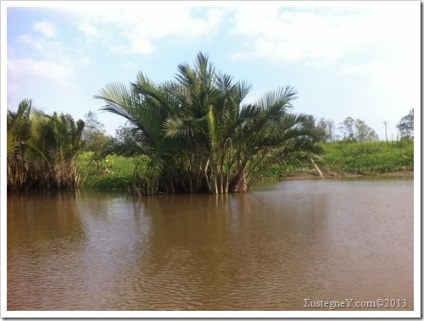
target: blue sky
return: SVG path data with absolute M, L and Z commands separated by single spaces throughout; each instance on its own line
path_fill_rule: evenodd
M 15 111 L 21 99 L 30 98 L 34 105 L 47 113 L 62 112 L 82 119 L 90 111 L 95 111 L 109 134 L 114 134 L 116 129 L 126 123 L 117 116 L 99 111 L 104 102 L 93 98 L 105 84 L 119 82 L 127 84 L 135 79 L 137 73 L 141 71 L 157 82 L 173 79 L 180 63 L 192 63 L 199 51 L 206 53 L 217 69 L 234 76 L 235 80 L 246 80 L 254 86 L 246 102 L 253 101 L 266 92 L 289 84 L 298 90 L 298 98 L 294 103 L 293 112 L 311 114 L 318 118 L 332 119 L 337 126 L 348 116 L 363 120 L 376 131 L 381 139 L 385 139 L 383 122 L 387 122 L 389 140 L 397 136 L 396 123 L 413 108 L 418 120 L 420 104 L 420 1 L 299 2 L 106 2 L 38 2 L 2 1 L 2 94 L 7 89 L 7 96 L 2 95 L 2 112 L 7 108 Z

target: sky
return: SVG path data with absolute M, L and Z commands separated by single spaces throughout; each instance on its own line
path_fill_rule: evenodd
M 47 2 L 2 1 L 2 57 L 1 61 L 2 87 L 2 113 L 7 108 L 15 112 L 20 101 L 26 98 L 32 99 L 33 105 L 49 114 L 54 112 L 71 114 L 75 119 L 83 119 L 89 111 L 96 112 L 98 120 L 103 123 L 108 134 L 114 135 L 117 128 L 125 124 L 125 120 L 118 116 L 99 110 L 105 103 L 93 97 L 108 83 L 121 83 L 129 85 L 140 71 L 157 83 L 173 79 L 180 63 L 192 64 L 200 51 L 206 54 L 217 69 L 233 76 L 235 80 L 246 80 L 254 86 L 244 103 L 252 102 L 268 91 L 289 85 L 297 89 L 298 97 L 294 102 L 292 112 L 311 114 L 318 119 L 323 118 L 334 121 L 336 128 L 347 117 L 362 120 L 376 131 L 380 139 L 385 139 L 385 121 L 389 140 L 398 136 L 397 124 L 413 107 L 418 120 L 420 105 L 420 1 L 330 1 L 217 2 L 125 2 L 121 1 L 83 2 L 51 1 Z

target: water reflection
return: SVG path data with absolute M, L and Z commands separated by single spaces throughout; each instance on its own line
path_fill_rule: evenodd
M 76 192 L 50 192 L 37 194 L 8 197 L 8 231 L 7 235 L 8 245 L 7 261 L 8 271 L 8 309 L 20 308 L 27 309 L 44 309 L 46 300 L 59 294 L 65 296 L 73 293 L 59 292 L 65 290 L 66 284 L 72 283 L 77 284 L 80 280 L 79 275 L 74 275 L 73 271 L 78 268 L 78 262 L 72 259 L 81 254 L 85 240 L 87 235 L 81 220 L 78 204 L 78 196 Z
M 120 194 L 82 192 L 74 197 L 52 196 L 8 197 L 8 309 L 85 310 L 303 310 L 304 298 L 331 300 L 371 300 L 383 297 L 407 299 L 411 310 L 413 305 L 413 180 L 393 180 L 389 181 L 292 181 L 259 185 L 251 193 L 228 195 L 169 195 L 132 199 Z
M 35 247 L 42 247 L 45 242 L 55 240 L 59 241 L 65 239 L 71 242 L 84 237 L 84 230 L 81 224 L 77 198 L 78 198 L 77 192 L 72 191 L 66 192 L 48 192 L 36 194 L 24 195 L 15 195 L 7 199 L 8 217 L 8 240 L 11 245 L 8 249 L 13 249 L 13 246 L 18 246 L 25 243 L 28 238 L 34 241 L 31 245 Z

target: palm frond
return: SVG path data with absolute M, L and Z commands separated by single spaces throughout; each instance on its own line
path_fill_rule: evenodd
M 297 98 L 297 91 L 289 85 L 285 87 L 281 87 L 276 90 L 267 93 L 263 96 L 257 100 L 256 105 L 263 109 L 267 109 L 274 108 L 277 106 L 280 108 L 288 108 L 292 107 L 291 101 Z

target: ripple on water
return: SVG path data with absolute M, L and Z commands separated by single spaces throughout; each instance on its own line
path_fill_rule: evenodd
M 360 299 L 370 300 L 382 297 L 406 298 L 413 305 L 413 183 L 384 184 L 317 181 L 311 182 L 293 182 L 279 183 L 269 190 L 258 190 L 248 194 L 218 197 L 206 195 L 146 198 L 136 203 L 121 196 L 83 196 L 79 199 L 62 200 L 60 204 L 68 209 L 60 218 L 51 218 L 58 210 L 58 204 L 48 199 L 38 201 L 42 210 L 21 205 L 8 215 L 8 310 L 302 310 L 305 298 L 329 300 Z

